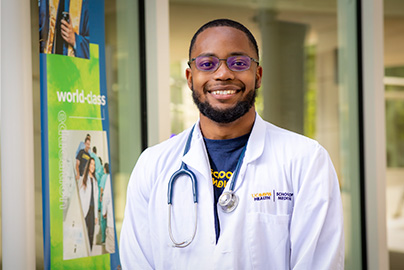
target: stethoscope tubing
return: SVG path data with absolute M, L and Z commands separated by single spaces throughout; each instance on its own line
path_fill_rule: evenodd
M 193 199 L 194 203 L 197 203 L 197 182 L 196 177 L 193 172 L 188 169 L 186 164 L 182 162 L 180 169 L 175 172 L 171 177 L 169 181 L 168 188 L 168 204 L 171 205 L 172 203 L 173 187 L 175 180 L 176 180 L 182 175 L 188 175 L 191 180 L 192 185 Z
M 197 206 L 198 202 L 197 193 L 197 180 L 195 175 L 192 171 L 188 169 L 187 165 L 183 161 L 180 168 L 171 176 L 168 185 L 167 197 L 168 205 L 168 224 L 169 236 L 175 247 L 183 248 L 188 246 L 193 240 L 196 234 L 197 226 Z M 172 231 L 171 220 L 172 202 L 173 190 L 174 182 L 182 175 L 190 176 L 189 177 L 191 181 L 193 197 L 195 212 L 195 224 L 193 234 L 190 240 L 185 241 L 181 242 L 177 242 L 174 237 Z M 224 192 L 220 197 L 218 202 L 224 212 L 227 213 L 234 211 L 237 206 L 239 201 L 238 197 L 234 192 L 235 183 L 242 165 L 246 149 L 247 143 L 243 149 L 238 161 L 230 182 L 229 190 Z M 189 150 L 195 125 L 194 125 L 191 130 L 186 143 L 183 156 L 187 154 Z
M 168 221 L 169 233 L 170 238 L 174 245 L 174 247 L 180 248 L 184 248 L 186 247 L 193 241 L 196 234 L 197 226 L 197 203 L 194 203 L 195 215 L 195 220 L 194 231 L 192 236 L 189 240 L 178 243 L 175 239 L 172 233 L 171 218 L 171 209 L 172 205 L 170 203 L 169 206 L 169 217 Z
M 230 184 L 229 188 L 229 192 L 234 193 L 234 189 L 236 181 L 237 178 L 241 168 L 241 164 L 242 165 L 246 150 L 246 146 L 245 145 L 239 158 L 235 169 L 233 174 L 232 175 Z
M 188 169 L 187 165 L 182 161 L 180 169 L 175 172 L 174 173 L 169 180 L 167 196 L 168 204 L 168 226 L 169 234 L 170 238 L 174 245 L 174 247 L 183 248 L 187 247 L 193 240 L 196 234 L 197 228 L 197 182 L 196 177 L 194 173 Z M 181 175 L 188 175 L 191 181 L 195 213 L 195 222 L 194 229 L 192 237 L 188 240 L 181 242 L 177 242 L 174 237 L 172 231 L 171 221 L 171 217 L 173 189 L 174 183 Z M 193 132 L 195 125 L 194 125 L 187 140 L 183 155 L 184 157 L 187 153 L 189 151 Z

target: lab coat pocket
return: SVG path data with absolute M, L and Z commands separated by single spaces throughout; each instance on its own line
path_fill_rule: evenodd
M 247 232 L 249 244 L 249 248 L 251 259 L 252 269 L 277 269 L 275 270 L 289 269 L 290 245 L 289 231 L 290 215 L 275 215 L 264 213 L 249 213 L 247 216 Z

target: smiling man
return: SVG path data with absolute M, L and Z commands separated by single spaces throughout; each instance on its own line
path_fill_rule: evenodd
M 127 269 L 344 269 L 344 251 L 342 210 L 338 179 L 328 154 L 316 141 L 280 128 L 264 121 L 255 111 L 254 103 L 257 90 L 260 86 L 263 71 L 259 63 L 259 55 L 257 43 L 251 32 L 238 22 L 226 19 L 219 19 L 207 23 L 198 30 L 191 41 L 186 78 L 194 100 L 200 112 L 200 119 L 195 125 L 177 136 L 144 151 L 136 164 L 128 185 L 127 202 L 120 243 L 122 266 Z

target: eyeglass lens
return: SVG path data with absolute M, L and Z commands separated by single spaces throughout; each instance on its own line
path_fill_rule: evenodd
M 226 59 L 220 59 L 214 56 L 200 56 L 196 57 L 195 61 L 196 67 L 198 70 L 205 71 L 214 71 L 218 69 L 220 62 L 220 60 L 226 60 L 227 67 L 231 70 L 234 71 L 244 71 L 249 69 L 251 64 L 251 60 L 249 56 L 239 55 L 241 56 L 233 56 L 229 57 Z

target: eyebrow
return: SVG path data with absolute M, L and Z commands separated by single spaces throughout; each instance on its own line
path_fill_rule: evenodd
M 233 52 L 229 54 L 229 57 L 234 56 L 244 55 L 249 56 L 247 53 L 243 52 Z M 215 54 L 213 53 L 204 53 L 202 54 L 201 54 L 195 57 L 205 56 L 208 57 L 212 56 L 220 58 Z

